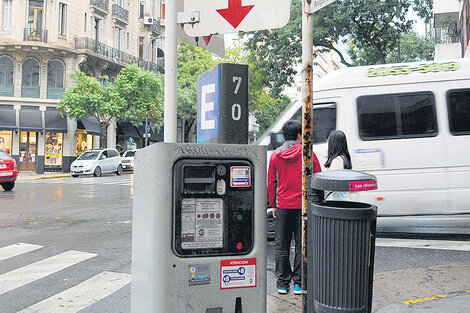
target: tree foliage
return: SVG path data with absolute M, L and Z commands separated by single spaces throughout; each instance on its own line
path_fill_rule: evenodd
M 419 17 L 429 19 L 432 12 L 432 0 L 338 0 L 313 14 L 314 46 L 337 52 L 343 64 L 350 66 L 345 57 L 335 46 L 337 42 L 344 41 L 353 42 L 358 49 L 370 52 L 365 57 L 364 62 L 368 64 L 386 63 L 388 54 L 396 50 L 400 36 L 409 32 L 412 28 L 414 21 L 407 20 L 406 15 L 412 8 L 416 11 Z M 278 96 L 284 88 L 292 83 L 292 78 L 295 73 L 294 66 L 301 62 L 301 48 L 302 0 L 291 0 L 291 18 L 286 27 L 278 29 L 261 31 L 244 35 L 247 40 L 247 45 L 253 65 L 261 74 L 261 83 L 269 89 L 271 95 Z
M 120 118 L 124 109 L 123 103 L 116 92 L 113 85 L 107 84 L 102 85 L 95 77 L 89 76 L 82 72 L 76 72 L 71 74 L 71 78 L 76 81 L 76 86 L 71 87 L 66 90 L 62 98 L 59 102 L 58 108 L 62 115 L 79 119 L 94 116 L 99 120 L 102 135 L 100 142 L 101 149 L 106 147 L 107 137 L 107 130 L 112 118 Z
M 114 85 L 115 91 L 123 102 L 125 109 L 119 119 L 129 122 L 136 126 L 140 126 L 145 119 L 148 119 L 155 128 L 159 128 L 162 126 L 163 104 L 163 89 L 164 85 L 163 75 L 154 73 L 143 69 L 134 64 L 122 69 L 115 80 Z

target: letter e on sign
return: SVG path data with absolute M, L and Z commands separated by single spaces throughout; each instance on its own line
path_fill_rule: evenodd
M 208 119 L 206 113 L 209 111 L 214 111 L 214 103 L 213 101 L 209 101 L 207 95 L 209 94 L 213 94 L 215 91 L 215 84 L 211 84 L 203 86 L 202 85 L 201 106 L 201 129 L 205 130 L 206 129 L 214 129 L 215 125 L 215 120 L 213 119 Z

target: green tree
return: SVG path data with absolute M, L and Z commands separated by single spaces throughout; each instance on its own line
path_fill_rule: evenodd
M 129 122 L 136 126 L 142 125 L 143 121 L 147 120 L 157 129 L 163 125 L 162 117 L 163 113 L 163 108 L 164 82 L 163 75 L 154 73 L 143 69 L 134 64 L 122 69 L 118 75 L 114 83 L 115 91 L 123 102 L 125 109 L 119 119 Z
M 59 102 L 58 108 L 62 115 L 78 119 L 94 116 L 98 119 L 101 128 L 100 147 L 105 148 L 107 144 L 107 130 L 110 123 L 113 118 L 119 118 L 122 114 L 124 107 L 122 102 L 111 83 L 102 85 L 95 77 L 89 76 L 82 72 L 75 72 L 70 75 L 76 82 L 76 86 L 71 87 L 66 90 L 62 98 Z
M 419 17 L 429 19 L 432 11 L 432 0 L 338 0 L 313 14 L 314 30 L 314 46 L 336 51 L 344 64 L 350 66 L 343 55 L 335 46 L 338 41 L 351 41 L 360 49 L 365 50 L 372 49 L 368 64 L 386 63 L 386 56 L 397 48 L 400 34 L 409 32 L 414 22 L 406 19 L 406 15 L 411 9 L 415 9 Z M 261 73 L 261 83 L 267 87 L 273 96 L 279 95 L 285 87 L 290 85 L 295 71 L 294 66 L 301 62 L 301 31 L 302 0 L 291 0 L 291 19 L 285 28 L 255 32 L 247 35 L 247 44 L 254 68 Z
M 408 32 L 400 35 L 399 46 L 394 50 L 389 52 L 386 57 L 386 63 L 391 63 L 410 62 L 424 60 L 432 60 L 434 57 L 434 40 L 428 36 L 422 36 L 413 31 Z M 376 57 L 374 50 L 369 47 L 364 49 L 359 49 L 352 41 L 349 45 L 348 53 L 350 56 L 354 66 L 366 65 L 370 64 L 370 61 Z
M 178 93 L 177 99 L 178 105 L 178 117 L 184 122 L 184 142 L 188 141 L 189 132 L 196 120 L 197 112 L 197 101 L 198 79 L 199 75 L 216 65 L 217 63 L 213 58 L 211 52 L 199 47 L 184 43 L 180 41 L 178 47 L 178 66 L 177 73 L 178 79 L 177 83 Z

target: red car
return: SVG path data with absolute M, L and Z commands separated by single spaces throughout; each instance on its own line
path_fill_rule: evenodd
M 0 183 L 5 191 L 9 191 L 13 189 L 18 173 L 17 165 L 16 160 L 11 157 L 5 152 L 2 150 L 0 150 Z

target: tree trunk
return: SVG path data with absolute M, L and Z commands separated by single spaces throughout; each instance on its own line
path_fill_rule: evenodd
M 185 120 L 184 135 L 184 142 L 189 142 L 189 133 L 194 123 L 195 119 L 191 119 L 193 118 Z
M 100 122 L 101 135 L 100 138 L 100 148 L 103 149 L 107 147 L 107 131 L 109 124 L 109 123 L 104 122 Z

